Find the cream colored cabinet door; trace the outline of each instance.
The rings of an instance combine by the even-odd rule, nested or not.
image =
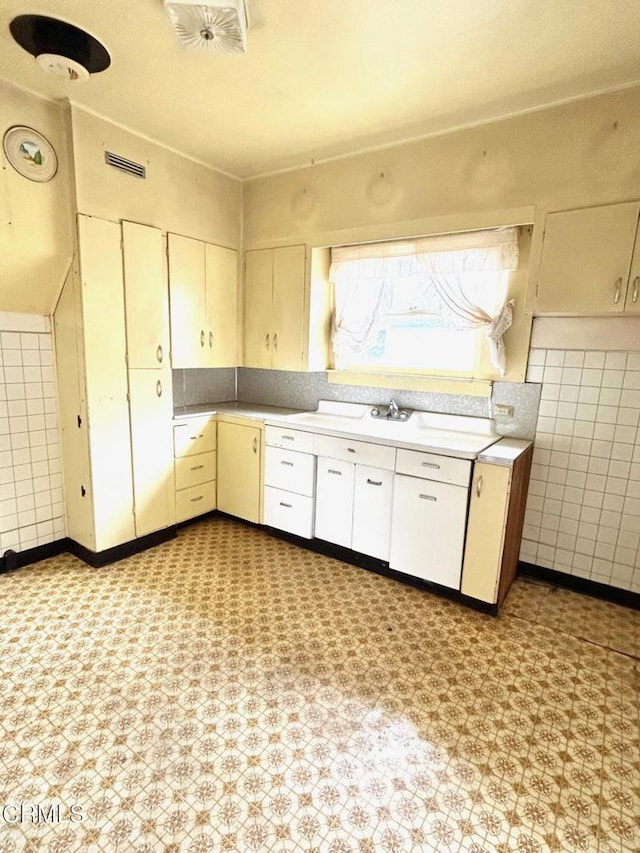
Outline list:
[[[562,313],[592,315],[621,313],[624,309],[640,206],[637,202],[550,213],[546,217],[536,303],[536,313]]]
[[[261,433],[259,428],[219,421],[218,426],[218,470],[217,493],[218,509],[231,515],[256,523],[260,520]]]
[[[273,266],[273,249],[247,251],[245,258],[245,351],[244,364],[249,367],[268,368],[272,367],[272,342]]]
[[[194,239],[168,233],[168,253],[172,368],[190,368],[207,366],[205,347],[206,339],[205,252],[204,243]]]
[[[355,465],[355,486],[354,493],[352,547],[354,550],[388,562],[389,557],[391,520],[394,475],[393,471],[360,465]]]
[[[317,457],[317,475],[315,521],[315,537],[349,548],[352,546],[355,464],[326,457]]]
[[[394,482],[394,488],[391,533],[390,565],[392,569],[454,589],[460,588],[467,505],[467,489],[463,487],[396,474]]]
[[[125,315],[120,224],[84,215],[78,215],[78,228],[81,282],[82,328],[89,439],[89,448],[96,551],[101,551],[134,539],[132,470],[131,465],[131,442],[127,394]]]
[[[147,368],[157,368],[169,363],[169,315],[168,292],[163,262],[163,242],[161,229],[130,222],[122,221],[122,242],[125,294],[126,328],[128,363],[130,369]]]
[[[159,370],[129,370],[130,411],[135,524],[136,536],[140,537],[175,524],[175,490],[174,483],[171,373],[169,369]]]
[[[510,488],[511,471],[509,467],[479,462],[475,465],[472,484],[461,590],[463,594],[482,601],[493,604],[497,602]]]
[[[305,269],[306,250],[304,245],[277,248],[273,250],[273,300],[272,323],[272,368],[284,370],[303,370],[304,322]]]
[[[237,252],[231,249],[210,244],[205,244],[206,306],[206,337],[205,348],[208,367],[235,367],[237,363]]]

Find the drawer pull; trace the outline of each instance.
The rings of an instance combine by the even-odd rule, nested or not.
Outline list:
[[[292,505],[281,501],[279,505],[286,508],[292,508]]]
[[[342,472],[338,470],[334,469],[328,469],[328,473],[340,476],[342,476]]]
[[[156,353],[157,362],[162,363],[163,357],[163,350],[161,345],[158,345]]]
[[[200,340],[201,344],[201,347],[204,347],[205,341],[205,333],[203,329],[201,332]]]
[[[476,494],[478,498],[480,497],[482,488],[483,481],[482,476],[480,476],[477,481],[476,488]]]
[[[430,462],[422,462],[421,465],[423,467],[439,470],[441,466],[439,464]]]
[[[289,461],[283,460],[281,460],[280,464],[285,466],[292,467],[294,466],[294,463]]]
[[[201,495],[197,497],[195,497],[190,499],[190,502],[197,502],[203,499],[203,497],[205,496]]]
[[[380,486],[382,485],[382,481],[375,481],[369,478],[368,477],[366,483],[375,486]]]
[[[204,465],[201,464],[201,465],[194,466],[190,468],[191,471],[195,471],[200,470],[204,468]]]
[[[211,331],[209,331],[209,347],[212,348],[213,344],[213,332]]]
[[[421,493],[420,492],[419,497],[421,499],[437,502],[437,498],[434,496],[429,495]]]
[[[273,336],[273,345],[275,350],[277,350],[278,346],[278,336],[276,331]]]
[[[636,276],[633,281],[632,303],[634,304],[637,302],[640,282],[640,276]]]
[[[270,345],[270,335],[268,332],[265,337],[265,348],[268,349],[269,349]]]
[[[258,453],[257,452],[257,437],[254,437],[252,444],[252,449],[254,454]]]
[[[615,289],[614,304],[618,303],[620,298],[622,281],[622,277],[619,277],[616,281],[615,285]]]
[[[156,386],[156,394],[159,399],[162,395],[162,384],[160,380],[158,380]]]
[[[349,447],[347,448],[348,452],[352,453],[356,453],[356,450],[353,448]]]
[[[283,435],[281,437],[282,440],[286,440],[293,441],[295,440],[295,436]]]

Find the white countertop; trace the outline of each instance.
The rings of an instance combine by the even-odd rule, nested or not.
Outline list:
[[[227,414],[264,421],[268,418],[299,414],[301,410],[288,408],[230,401],[231,402],[209,403],[180,407],[174,410],[173,419],[175,420],[206,415]]]

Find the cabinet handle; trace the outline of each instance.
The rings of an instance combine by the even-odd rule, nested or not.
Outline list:
[[[292,508],[292,505],[288,503],[282,502],[280,502],[280,506],[287,508]]]
[[[209,347],[212,348],[213,340],[213,332],[211,331],[209,331]]]
[[[342,476],[342,472],[338,470],[334,469],[328,469],[328,473],[340,476]]]
[[[265,345],[266,349],[269,349],[270,343],[270,336],[268,332],[265,337]]]
[[[614,304],[618,303],[620,298],[622,281],[622,277],[620,277],[616,280],[615,289]]]
[[[161,345],[158,345],[156,353],[157,361],[162,364],[163,356],[163,349]]]
[[[369,478],[368,477],[366,483],[375,486],[380,486],[382,485],[382,481],[375,481]]]
[[[162,385],[160,380],[158,380],[156,386],[156,394],[159,399],[162,395]]]
[[[253,454],[257,453],[257,437],[254,437],[252,444]]]
[[[482,488],[483,480],[482,476],[480,476],[477,481],[476,486],[476,494],[478,498],[480,497]]]
[[[201,495],[197,497],[195,497],[190,499],[190,502],[197,502],[203,499],[203,497],[205,496]]]
[[[285,460],[281,460],[280,464],[286,466],[293,467],[294,465],[294,463]]]
[[[203,329],[201,332],[201,347],[204,347],[205,341],[205,333]]]
[[[295,437],[294,436],[282,435],[281,438],[283,440],[295,441]]]
[[[439,470],[441,466],[439,464],[430,462],[422,462],[421,465],[423,467]]]
[[[274,333],[273,339],[273,343],[274,349],[278,350],[277,349],[278,345],[277,333]]]
[[[356,450],[354,448],[348,447],[347,449],[349,453],[356,453]]]
[[[437,501],[437,497],[429,495],[420,493],[418,498],[431,501]]]
[[[200,470],[204,468],[204,465],[198,465],[190,468],[191,471],[195,471]]]
[[[632,303],[636,303],[637,301],[640,282],[640,276],[636,276],[633,281],[633,286]]]

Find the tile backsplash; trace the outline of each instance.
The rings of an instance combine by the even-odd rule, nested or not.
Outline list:
[[[523,561],[635,592],[640,592],[640,453],[638,426],[640,421],[640,353],[588,351],[552,349],[531,349],[526,380],[542,384],[540,407],[536,429],[534,455],[520,556]]]
[[[34,315],[0,314],[0,554],[9,549],[22,551],[65,537],[63,485],[51,332],[48,318]]]

